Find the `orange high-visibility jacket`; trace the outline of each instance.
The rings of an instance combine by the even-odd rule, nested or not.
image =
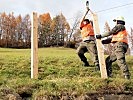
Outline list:
[[[112,42],[121,42],[128,43],[127,35],[128,35],[127,31],[125,30],[123,31],[121,31],[116,34],[113,35],[111,43]]]
[[[82,39],[83,39],[89,36],[94,36],[94,32],[93,28],[91,24],[86,24],[88,25],[83,26],[81,32]]]

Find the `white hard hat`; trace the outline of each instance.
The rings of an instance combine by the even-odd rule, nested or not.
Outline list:
[[[124,17],[122,16],[120,16],[113,20],[115,23],[118,19],[118,21],[124,21],[125,23]]]

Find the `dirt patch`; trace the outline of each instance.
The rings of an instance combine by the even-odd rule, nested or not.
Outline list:
[[[97,91],[92,93],[78,94],[75,92],[71,93],[65,92],[63,92],[59,95],[40,95],[36,96],[35,94],[34,97],[31,91],[31,88],[29,88],[30,92],[27,91],[27,88],[23,88],[23,92],[22,90],[17,93],[10,89],[6,88],[1,89],[0,92],[0,99],[5,100],[33,100],[31,99],[38,100],[133,100],[133,92],[131,91],[124,91],[123,89],[119,90],[115,89],[117,88],[111,87],[106,87],[102,88],[98,90]]]

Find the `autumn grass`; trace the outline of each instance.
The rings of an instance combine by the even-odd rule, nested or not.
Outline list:
[[[39,72],[38,79],[31,79],[30,76],[30,49],[10,49],[0,48],[0,89],[7,88],[8,88],[21,95],[21,94],[25,93],[29,94],[33,97],[44,95],[60,95],[64,92],[71,94],[75,92],[78,95],[87,93],[100,92],[107,92],[111,91],[111,90],[116,92],[133,91],[133,75],[131,76],[131,80],[129,81],[122,78],[120,69],[115,62],[113,65],[113,78],[105,79],[101,79],[100,76],[100,72],[95,70],[94,66],[91,60],[90,59],[90,64],[93,66],[88,68],[83,67],[81,62],[76,53],[76,49],[60,48],[40,48],[38,53],[39,55]],[[127,61],[131,74],[133,74],[133,56],[126,56]],[[88,58],[90,58],[89,54],[86,54]]]

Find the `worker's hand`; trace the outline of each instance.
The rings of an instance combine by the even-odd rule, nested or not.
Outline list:
[[[113,38],[108,37],[110,38],[105,39],[101,41],[103,45],[104,44],[108,44],[111,43],[112,39]]]
[[[99,33],[97,36],[96,34],[96,39],[101,39],[102,37]]]
[[[90,7],[85,7],[87,8],[87,11],[91,10],[88,8]]]

